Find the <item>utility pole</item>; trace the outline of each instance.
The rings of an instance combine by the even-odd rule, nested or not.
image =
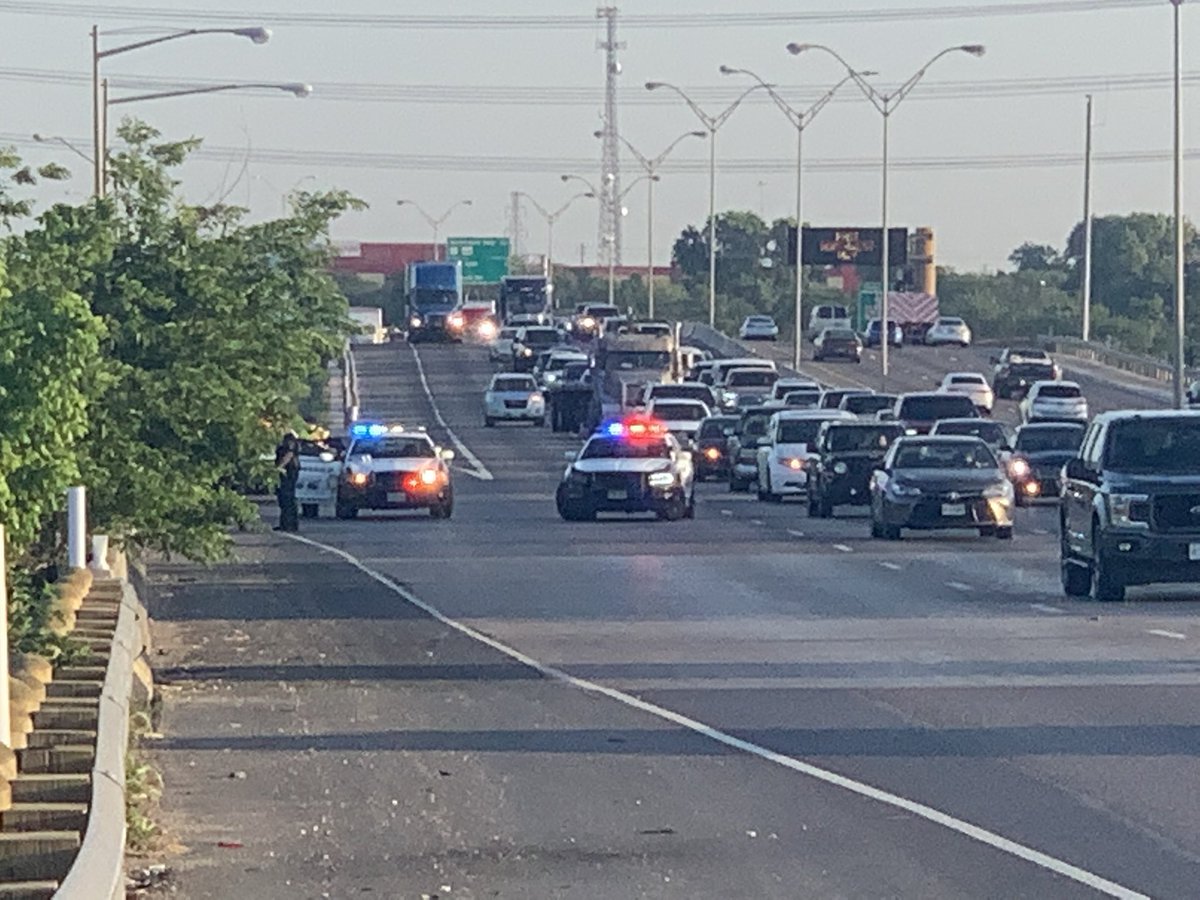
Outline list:
[[[509,224],[509,232],[511,244],[511,254],[518,257],[522,256],[522,231],[523,227],[520,192],[513,191],[511,195],[511,202]]]
[[[1082,293],[1082,340],[1090,341],[1091,311],[1093,227],[1092,206],[1092,159],[1093,137],[1093,96],[1089,94],[1086,99],[1086,127],[1085,150],[1083,251],[1081,287]]]
[[[621,192],[620,182],[617,110],[617,79],[622,69],[617,53],[627,45],[617,40],[617,6],[597,8],[597,18],[606,22],[605,40],[598,42],[597,48],[605,51],[606,69],[606,84],[602,139],[602,152],[599,203],[598,246],[607,246],[610,265],[620,264],[622,255],[621,228],[621,217],[618,198]]]

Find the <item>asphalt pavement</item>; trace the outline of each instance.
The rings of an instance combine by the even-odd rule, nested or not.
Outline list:
[[[943,533],[872,542],[862,513],[810,521],[800,503],[766,504],[715,483],[701,486],[697,520],[670,523],[638,518],[564,524],[555,514],[553,492],[575,438],[524,425],[483,428],[481,392],[493,368],[480,348],[397,345],[358,348],[363,415],[426,424],[439,442],[457,450],[453,520],[401,513],[305,523],[299,541],[271,533],[239,536],[237,562],[207,569],[181,564],[155,566],[149,591],[167,696],[157,757],[167,778],[166,821],[189,851],[177,859],[179,897],[288,896],[668,898],[1196,896],[1200,877],[1200,609],[1184,587],[1134,589],[1125,604],[1065,600],[1058,587],[1055,512],[1020,509],[1013,542]],[[896,356],[895,388],[925,388],[948,369],[984,370],[977,350],[907,348]],[[1102,377],[1085,386],[1094,405],[1131,405],[1140,394]],[[830,383],[871,383],[871,361],[816,370]]]

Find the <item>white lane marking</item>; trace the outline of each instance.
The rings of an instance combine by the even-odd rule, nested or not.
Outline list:
[[[482,481],[494,481],[494,476],[486,467],[459,438],[446,421],[438,406],[426,376],[423,364],[418,351],[415,346],[410,345],[415,360],[420,382],[429,402],[435,419],[444,430],[458,451],[460,456],[470,464],[471,469],[463,468],[464,473]]]
[[[1145,633],[1152,635],[1179,640],[1187,640],[1187,635],[1182,633],[1158,629],[1148,629]]]
[[[789,529],[787,532],[790,536],[797,538],[801,538],[805,537],[805,533],[801,531]]]
[[[951,588],[963,592],[969,592],[974,590],[973,586],[957,581],[948,581],[945,585]]]
[[[733,511],[728,509],[721,509],[719,513],[723,516],[731,517],[733,515]]]
[[[756,519],[751,520],[751,524],[757,526],[765,526],[766,522],[764,520]]]
[[[1148,896],[1057,858],[950,815],[935,808],[819,767],[735,736],[694,719],[616,689],[572,675],[563,670],[542,662],[441,612],[383,574],[369,567],[347,552],[296,534],[286,534],[289,538],[336,556],[443,625],[498,652],[552,680],[574,687],[586,693],[604,697],[668,722],[716,742],[824,783],[902,811],[1084,885],[1109,896],[1126,900],[1151,900]]]
[[[1033,534],[1042,536],[1051,534],[1048,529],[1043,529],[1039,528],[1033,530]]]
[[[840,552],[847,553],[853,553],[853,548],[847,545],[843,544],[834,544],[833,547]]]
[[[884,561],[879,563],[880,566],[893,571],[902,571],[902,565],[892,562]]]
[[[1050,614],[1065,614],[1066,611],[1060,608],[1051,605],[1039,603],[1031,603],[1030,607],[1039,611]]]

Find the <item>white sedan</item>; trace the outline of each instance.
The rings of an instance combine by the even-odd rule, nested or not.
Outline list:
[[[650,400],[645,413],[652,419],[662,423],[670,433],[674,435],[684,447],[688,447],[695,439],[701,422],[712,415],[712,410],[702,400],[666,398]]]
[[[772,317],[764,315],[752,315],[745,319],[739,329],[739,340],[777,340],[779,335],[779,328]]]
[[[968,372],[953,372],[946,375],[939,388],[939,392],[965,395],[971,398],[977,409],[989,415],[993,412],[994,396],[993,391],[984,375],[980,373]]]
[[[767,435],[759,445],[757,455],[757,494],[759,500],[777,502],[789,495],[806,494],[808,483],[807,469],[816,454],[816,438],[822,424],[827,421],[857,421],[854,415],[846,411],[823,409],[817,410],[787,409],[773,414],[768,425]]]
[[[955,317],[939,317],[926,333],[924,341],[926,345],[935,345],[956,344],[963,347],[969,346],[972,341],[972,332],[963,319]]]
[[[1022,423],[1029,423],[1043,421],[1074,421],[1087,422],[1089,413],[1087,401],[1077,383],[1066,381],[1039,381],[1031,385],[1025,397],[1018,406]]]
[[[513,347],[513,342],[517,335],[518,327],[505,326],[501,328],[495,336],[488,343],[489,359],[493,362],[507,362],[512,359]]]
[[[545,418],[545,399],[532,375],[504,373],[494,375],[484,395],[484,425],[491,428],[499,421],[527,421],[537,426],[543,426]]]

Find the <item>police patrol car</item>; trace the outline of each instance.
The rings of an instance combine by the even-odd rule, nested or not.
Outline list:
[[[453,491],[449,463],[454,457],[454,452],[437,447],[423,428],[407,428],[401,424],[361,423],[353,424],[350,433],[351,443],[346,455],[337,491],[336,514],[339,519],[353,519],[360,509],[385,510],[428,509],[433,518],[450,519],[453,509]]]
[[[570,463],[556,492],[557,512],[567,521],[593,520],[599,512],[654,512],[659,519],[673,520],[695,517],[694,468],[691,453],[683,448],[662,422],[644,417],[603,423],[578,453],[569,452],[565,454]]]

